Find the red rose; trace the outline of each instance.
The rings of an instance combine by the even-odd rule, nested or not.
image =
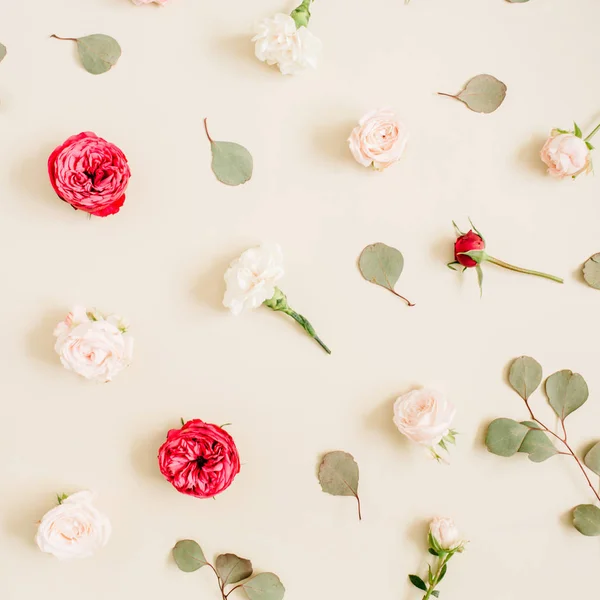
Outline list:
[[[51,183],[57,195],[73,207],[93,215],[103,217],[117,213],[125,201],[125,193],[131,173],[124,153],[116,146],[90,132],[85,132],[71,137],[53,151],[48,160],[48,170]]]
[[[161,473],[179,492],[200,498],[214,497],[229,487],[240,470],[239,455],[233,438],[221,427],[196,419],[186,422],[181,429],[169,430],[166,441],[159,450],[158,457]]]
[[[454,250],[456,262],[465,267],[469,268],[477,266],[478,263],[473,258],[460,253],[465,253],[474,250],[485,250],[485,243],[482,237],[472,230],[456,239]]]

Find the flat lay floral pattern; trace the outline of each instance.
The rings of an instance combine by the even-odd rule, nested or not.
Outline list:
[[[403,79],[401,66],[390,77],[402,83],[402,93],[391,93],[383,81],[379,86],[356,69],[354,90],[340,89],[338,98],[321,97],[313,71],[324,66],[330,73],[344,54],[344,48],[328,44],[331,14],[318,18],[329,9],[322,0],[280,1],[275,13],[264,13],[257,7],[254,21],[239,33],[248,57],[245,76],[261,86],[241,91],[231,86],[224,68],[217,86],[210,72],[191,74],[205,82],[206,97],[213,96],[209,115],[195,114],[185,121],[186,131],[170,130],[193,139],[199,155],[186,156],[183,148],[151,147],[147,155],[132,150],[136,185],[130,186],[132,168],[124,149],[91,131],[70,132],[102,125],[111,140],[122,137],[115,132],[109,116],[119,110],[101,86],[126,81],[141,57],[151,56],[130,46],[126,29],[115,27],[119,40],[106,33],[48,34],[49,53],[69,45],[74,49],[65,66],[72,68],[72,84],[57,79],[57,89],[72,92],[73,122],[51,121],[46,134],[54,140],[43,152],[42,169],[37,169],[58,223],[39,220],[31,223],[31,240],[40,227],[55,227],[54,235],[68,240],[73,249],[54,265],[63,284],[62,302],[70,302],[74,294],[108,296],[117,303],[128,287],[145,287],[151,303],[152,319],[146,318],[134,332],[141,343],[135,361],[158,364],[165,373],[173,373],[174,385],[180,365],[193,364],[199,378],[218,377],[223,394],[202,394],[198,389],[178,389],[164,399],[159,441],[142,430],[144,460],[132,460],[131,477],[140,478],[140,496],[118,496],[118,503],[140,503],[141,520],[152,489],[145,489],[140,465],[151,465],[157,500],[163,494],[162,518],[193,505],[199,522],[189,524],[192,531],[202,534],[202,519],[213,518],[212,506],[243,512],[247,529],[257,541],[276,535],[254,516],[260,501],[285,504],[301,485],[313,503],[305,514],[290,514],[309,529],[317,523],[332,548],[351,533],[370,536],[378,520],[396,536],[400,526],[432,517],[426,504],[417,500],[426,493],[417,481],[404,480],[404,470],[413,462],[436,483],[456,461],[468,461],[467,451],[477,453],[482,472],[491,478],[500,458],[521,457],[523,463],[568,462],[582,496],[578,504],[565,507],[575,538],[569,552],[586,552],[586,538],[600,537],[600,441],[577,448],[570,433],[571,417],[591,396],[587,381],[576,371],[553,371],[544,381],[541,364],[527,355],[517,358],[508,366],[506,383],[524,400],[523,420],[504,416],[485,421],[488,390],[477,390],[475,399],[466,384],[460,392],[450,383],[434,387],[403,384],[419,374],[410,370],[410,364],[421,363],[431,382],[448,364],[460,369],[468,382],[471,372],[480,370],[493,342],[479,337],[481,315],[489,319],[487,298],[475,298],[472,323],[464,323],[464,338],[456,341],[456,352],[437,365],[439,358],[430,294],[434,284],[416,271],[426,261],[436,262],[436,301],[455,302],[459,275],[451,274],[443,266],[476,278],[483,296],[484,268],[531,276],[509,284],[517,289],[520,281],[536,278],[543,292],[522,285],[526,301],[531,294],[558,294],[569,285],[581,293],[581,305],[573,311],[590,311],[584,300],[600,289],[600,255],[582,252],[571,266],[580,281],[512,264],[490,253],[491,243],[463,210],[475,211],[487,203],[485,190],[480,190],[479,204],[460,204],[458,198],[466,189],[446,186],[447,209],[461,211],[462,216],[437,241],[423,238],[420,248],[405,230],[418,227],[410,208],[426,199],[404,197],[404,179],[419,173],[443,182],[467,181],[478,166],[464,156],[462,174],[439,162],[439,153],[453,153],[457,142],[447,135],[462,136],[462,140],[511,111],[524,111],[522,81],[508,73],[474,75],[467,56],[464,71],[469,76],[449,82],[433,71],[428,85],[431,107],[457,112],[461,129],[443,125],[430,137],[414,113],[414,96],[423,93]],[[78,477],[111,488],[112,482],[95,478],[99,465],[91,460],[79,471],[78,455],[87,456],[87,448],[73,445],[64,450],[74,430],[68,417],[80,409],[79,428],[89,433],[89,446],[97,446],[101,435],[105,436],[107,462],[117,454],[117,469],[129,442],[134,447],[138,441],[125,442],[88,415],[113,414],[115,430],[120,420],[157,417],[157,406],[127,386],[129,378],[123,374],[134,363],[134,339],[128,318],[77,303],[53,328],[44,322],[44,335],[53,360],[52,372],[63,374],[68,386],[77,386],[80,404],[73,409],[48,384],[46,405],[58,415],[65,416],[65,427],[47,429],[42,440],[37,428],[35,443],[39,444],[41,462],[44,449],[55,443],[64,455],[52,468],[65,471],[65,481]],[[295,543],[283,526],[275,539],[275,568],[285,569],[285,585],[272,571],[255,570],[252,561],[229,552],[209,560],[195,540],[177,538],[181,531],[173,519],[172,539],[164,546],[163,556],[154,556],[152,569],[158,569],[171,547],[171,563],[184,573],[211,572],[212,583],[195,578],[199,595],[224,599],[243,594],[250,600],[281,600],[294,594],[300,567],[297,563],[286,561],[286,545]],[[197,234],[207,234],[204,228],[216,228],[223,248],[228,248],[227,263],[190,245],[189,256],[193,269],[209,268],[210,278],[204,278],[193,288],[193,307],[186,316],[190,324],[176,330],[177,308],[164,306],[164,299],[186,294],[186,284],[173,277],[167,290],[155,285],[151,273],[170,273],[169,262],[179,248],[169,248],[164,238],[149,239],[144,249],[129,243],[128,228],[144,228],[146,216],[158,207],[146,201],[149,190],[163,189],[164,229],[178,230],[174,220],[185,201],[201,202],[206,218]],[[62,561],[90,558],[102,552],[114,559],[108,546],[112,536],[111,519],[98,507],[103,496],[81,488],[72,494],[59,490],[46,512],[28,527],[39,552]],[[459,584],[465,594],[470,582],[458,564],[467,564],[491,533],[469,529],[474,548],[450,517],[433,517],[416,550],[424,552],[407,581],[401,570],[405,591],[426,600],[450,595],[448,568],[457,564],[454,597]],[[582,128],[576,122],[571,129],[550,128],[553,123],[543,125],[542,136],[523,152],[528,158],[519,162],[537,166],[541,197],[543,186],[568,190],[567,195],[593,184],[593,178],[559,185],[554,180],[577,180],[593,173],[594,138],[600,126]],[[367,447],[350,397],[338,422],[325,422],[331,412],[308,414],[315,401],[325,408],[330,399],[322,394],[325,385],[343,397],[347,387],[359,382],[358,360],[377,391],[379,372],[389,368],[377,339],[394,339],[396,383],[374,428],[375,443]],[[257,140],[277,129],[266,117],[254,118],[243,102],[260,90],[254,100],[273,105],[284,102],[276,93],[292,85],[299,104],[287,107],[286,125],[296,125],[295,116],[305,111],[311,115],[316,101],[332,103],[331,122],[341,106],[352,118],[330,129],[336,143],[326,148],[320,137],[299,127],[293,137],[287,130],[267,144],[277,143],[275,154],[266,153]],[[279,188],[278,171],[294,152],[312,157],[318,167],[340,182],[338,193],[322,214],[312,214],[307,194],[314,177],[301,163],[287,183],[288,188]],[[122,0],[126,10],[140,19],[140,27],[174,27],[169,19],[185,10],[185,0]],[[321,453],[300,460],[304,449],[287,440],[282,448],[273,436],[271,455],[257,453],[254,426],[258,418],[279,434],[292,425],[304,428],[307,447],[319,439]],[[378,495],[389,481],[402,481],[404,493],[414,499],[419,513],[385,513]],[[193,398],[199,414],[213,415],[227,411],[232,423],[217,424],[177,415],[183,395]],[[183,355],[175,334],[209,345],[218,335],[228,340],[209,356],[200,350],[197,358]],[[497,227],[493,246],[513,251],[510,238],[527,234],[529,209],[514,217],[514,230],[499,237]],[[556,243],[548,244],[548,237],[539,235],[548,268],[561,263],[568,233],[557,232]],[[259,242],[278,234],[267,217],[269,211],[280,216],[285,226],[279,238],[293,253],[293,269],[278,242]],[[344,199],[344,176],[351,177],[364,195],[363,207]],[[290,361],[290,376],[281,386],[284,363],[279,362],[293,348],[308,349],[305,359]],[[247,190],[269,181],[264,205],[247,205]],[[558,315],[552,334],[567,361],[577,354],[562,336]],[[48,303],[43,256],[26,275],[40,278],[39,293]],[[335,575],[344,583],[361,576],[360,551],[346,572]],[[196,318],[212,294],[211,327],[198,326]],[[427,500],[443,507],[455,492],[446,478],[446,488]],[[287,397],[295,377],[308,396],[300,405]],[[345,42],[370,57],[369,45],[348,30]],[[98,84],[91,100],[77,89],[78,76]],[[476,414],[486,431],[475,443],[460,444],[461,436],[476,437],[473,415]],[[363,220],[365,238],[345,229],[349,215]],[[0,45],[1,70],[20,49]],[[534,343],[528,331],[514,327],[515,345]],[[406,323],[420,323],[422,341],[405,336]],[[123,276],[122,265],[130,265],[132,255],[146,262],[146,270],[135,268]],[[536,401],[544,393],[553,421],[541,417]],[[432,226],[442,231],[446,217],[435,210],[429,214]],[[582,209],[570,195],[561,210],[571,215]],[[327,233],[327,251],[316,249],[313,235]],[[295,237],[288,240],[289,222],[305,234],[300,245]],[[166,158],[176,154],[182,171],[170,173]],[[188,181],[189,198],[181,198],[172,190],[181,189],[175,182]],[[149,356],[148,340],[162,343],[160,356]],[[296,303],[311,305],[311,321],[295,310]],[[123,386],[127,402],[113,403],[113,390]],[[218,223],[211,218],[212,206],[226,211],[227,217]],[[394,202],[403,207],[402,220],[386,212]],[[244,232],[246,251],[235,245],[235,229]],[[365,307],[375,307],[376,316],[387,315],[385,328],[373,326],[380,323]],[[344,31],[345,9],[337,11],[335,26]],[[224,538],[233,524],[220,517],[218,525]],[[380,61],[387,60],[387,38],[382,33]],[[226,95],[235,96],[236,111],[226,112]],[[521,309],[516,305],[502,307],[502,319]],[[273,415],[265,407],[274,397],[281,412]],[[285,461],[286,473],[274,469],[273,456]],[[419,11],[417,0],[393,10]],[[416,459],[406,451],[410,443],[425,455]],[[85,269],[72,267],[73,256],[84,257]],[[531,246],[515,244],[527,262]],[[256,342],[263,337],[273,340],[267,352]],[[328,449],[319,437],[324,425],[331,444]],[[394,465],[384,462],[386,450],[396,452]],[[265,473],[278,482],[271,488],[260,479]],[[535,513],[523,492],[523,513]],[[25,352],[36,358],[41,353],[35,343]],[[123,134],[124,148],[138,132]],[[374,402],[382,391],[362,392]],[[154,535],[154,522],[144,523],[148,536]],[[382,197],[382,190],[396,190],[397,197]],[[559,518],[545,525],[556,528],[564,526]],[[163,114],[173,115],[174,106],[162,106]],[[349,431],[347,419],[349,414],[358,429]],[[98,280],[95,290],[87,276],[91,272]],[[505,4],[528,4],[528,0],[506,0]],[[8,276],[6,294],[16,293]],[[239,360],[254,367],[250,377]],[[339,289],[339,282],[352,281],[348,289]],[[341,313],[352,316],[340,327]],[[230,414],[242,402],[246,411]],[[127,304],[133,320],[137,305]],[[302,577],[311,578],[311,571],[302,569]],[[539,540],[532,534],[531,552]],[[315,123],[315,128],[329,128],[327,123]],[[89,123],[80,123],[79,109]],[[133,101],[124,93],[119,102]],[[593,312],[590,312],[589,329],[593,329]],[[531,136],[541,134],[532,124]],[[339,380],[339,369],[345,367],[343,380]],[[421,182],[426,196],[429,181]],[[410,59],[419,60],[417,47]],[[372,242],[385,236],[389,243]],[[546,285],[540,279],[565,285]],[[380,561],[380,569],[389,568],[386,561]],[[74,284],[64,285],[67,274]],[[494,385],[502,384],[500,371]],[[339,443],[348,449],[332,450]],[[164,72],[156,77],[162,86]],[[339,160],[330,167],[327,158]],[[102,104],[102,115],[93,107]],[[31,443],[23,434],[21,444]],[[210,247],[217,243],[209,234]]]

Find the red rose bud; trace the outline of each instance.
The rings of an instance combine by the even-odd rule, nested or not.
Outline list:
[[[513,271],[545,278],[560,283],[564,283],[563,279],[555,276],[514,266],[491,256],[485,250],[486,246],[485,239],[471,221],[472,230],[465,234],[453,223],[458,237],[455,242],[454,249],[454,254],[455,260],[447,265],[455,271],[456,266],[463,266],[463,271],[469,268],[476,268],[477,272],[480,289],[482,292],[483,272],[481,266],[482,263],[489,262],[506,269]]]

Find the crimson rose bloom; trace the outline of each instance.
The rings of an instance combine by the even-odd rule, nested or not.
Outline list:
[[[117,213],[125,201],[125,193],[131,173],[125,155],[118,147],[90,132],[84,132],[69,138],[52,152],[48,161],[48,170],[51,183],[57,195],[74,208],[96,216],[104,217]]]
[[[200,498],[214,497],[229,487],[240,470],[239,455],[233,438],[221,427],[195,419],[185,423],[181,429],[169,430],[166,441],[159,450],[158,457],[161,473],[179,492]]]
[[[455,260],[461,265],[465,267],[470,268],[477,266],[478,263],[472,258],[460,253],[463,253],[475,250],[485,250],[485,243],[482,237],[471,229],[469,232],[458,237],[455,243]]]

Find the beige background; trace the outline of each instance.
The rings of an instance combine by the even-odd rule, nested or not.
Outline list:
[[[560,457],[541,465],[489,455],[481,443],[485,426],[495,416],[525,417],[523,405],[503,380],[507,363],[521,353],[535,356],[549,373],[567,367],[585,375],[592,400],[568,420],[577,449],[600,436],[600,383],[596,346],[600,293],[581,283],[580,264],[599,250],[600,178],[592,176],[560,183],[547,177],[536,155],[551,126],[568,127],[574,118],[588,132],[600,119],[598,76],[600,4],[595,0],[534,0],[521,6],[495,0],[337,0],[316,0],[311,28],[325,43],[320,70],[287,79],[255,60],[250,42],[254,20],[295,7],[286,0],[173,0],[168,7],[136,7],[127,0],[1,0],[0,37],[10,52],[0,67],[0,150],[2,311],[0,442],[0,594],[6,600],[90,600],[191,597],[218,600],[210,572],[184,576],[169,560],[170,549],[181,536],[198,539],[209,557],[229,550],[251,558],[257,569],[277,572],[287,588],[286,599],[418,599],[405,576],[425,566],[425,522],[437,513],[454,517],[471,543],[467,553],[455,559],[441,589],[444,597],[462,600],[591,597],[600,553],[597,540],[581,537],[569,524],[569,509],[593,498],[572,463]],[[128,155],[133,173],[124,208],[115,218],[91,219],[56,199],[47,179],[46,158],[55,145],[81,130],[91,130],[120,146]],[[179,496],[160,476],[154,456],[167,431],[183,417],[231,424],[245,466],[233,486],[215,502]],[[64,370],[53,351],[52,327],[75,302],[129,316],[136,345],[134,364],[111,385],[94,385]],[[283,244],[288,272],[282,287],[334,351],[329,358],[292,322],[265,309],[236,319],[222,309],[223,271],[243,249],[269,239]],[[111,542],[95,559],[65,564],[39,552],[33,542],[36,519],[53,506],[55,493],[93,488],[115,528]],[[450,467],[438,466],[400,436],[391,424],[392,399],[412,386],[429,384],[444,390],[458,407],[456,426],[462,433]],[[344,141],[364,111],[393,105],[413,134],[404,161],[381,175],[354,163]],[[452,249],[452,218],[465,226],[469,215],[487,236],[491,252],[506,260],[566,276],[566,286],[486,267],[485,296],[479,301],[475,273],[454,274],[445,267]],[[314,475],[319,454],[332,448],[353,452],[360,466],[364,521],[358,524],[354,500],[324,496]],[[407,264],[397,289],[418,304],[411,310],[392,295],[362,281],[355,264],[362,247],[379,240],[402,250]],[[206,115],[215,138],[244,143],[255,156],[255,175],[243,188],[228,188],[215,181],[201,121]],[[73,44],[49,39],[48,35],[79,36],[99,32],[113,35],[123,45],[123,58],[112,72],[95,78],[80,67]],[[484,71],[507,83],[508,99],[496,114],[481,117],[435,91],[458,92],[466,80]],[[535,402],[547,417],[542,394]]]

